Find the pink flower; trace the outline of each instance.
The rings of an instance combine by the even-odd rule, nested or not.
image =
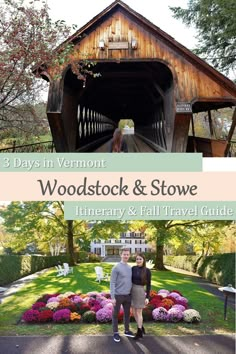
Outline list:
[[[45,307],[46,304],[43,302],[37,302],[33,304],[32,307],[33,310],[37,310],[43,307]]]
[[[168,310],[167,321],[174,322],[178,322],[182,320],[183,318],[183,312],[175,308],[170,308],[172,309]]]
[[[97,321],[103,323],[110,322],[112,319],[112,310],[110,308],[106,307],[103,308],[97,311],[96,316]]]
[[[164,307],[159,307],[155,309],[152,312],[152,316],[155,321],[165,321],[167,320],[167,316],[168,312]]]
[[[30,309],[30,310],[25,311],[22,317],[25,322],[29,322],[31,323],[38,322],[39,315],[39,311],[37,310]]]
[[[70,317],[71,311],[68,309],[63,309],[56,311],[53,315],[53,320],[54,322],[63,323],[68,322],[70,321]]]

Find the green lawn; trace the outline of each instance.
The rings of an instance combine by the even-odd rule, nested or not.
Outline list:
[[[65,277],[57,277],[54,269],[49,270],[45,273],[31,282],[27,284],[16,293],[8,297],[0,306],[0,335],[46,335],[88,334],[111,333],[111,324],[95,324],[91,325],[79,323],[80,324],[43,324],[41,325],[19,324],[22,313],[32,305],[42,294],[72,291],[85,293],[91,291],[99,291],[109,290],[109,282],[104,281],[100,284],[95,281],[95,275],[94,268],[97,264],[81,264],[74,268],[74,273]],[[199,311],[202,317],[201,324],[189,324],[181,322],[176,324],[172,323],[159,323],[149,322],[145,324],[148,334],[165,335],[180,335],[234,333],[235,329],[234,324],[234,311],[228,307],[228,318],[225,322],[223,319],[223,302],[218,299],[213,295],[204,290],[187,275],[176,273],[169,271],[152,271],[152,289],[157,290],[164,288],[170,290],[175,289],[180,291],[189,301],[189,308],[193,308]],[[104,271],[110,273],[113,264],[103,263]],[[136,323],[131,323],[131,329],[136,330]],[[122,331],[124,325],[120,325]]]

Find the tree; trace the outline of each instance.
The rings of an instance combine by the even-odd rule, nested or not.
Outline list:
[[[236,23],[235,19],[236,13],[236,4],[235,0],[189,0],[187,10],[180,7],[170,7],[176,19],[180,19],[187,25],[194,25],[197,31],[198,45],[195,53],[213,64],[213,66],[226,73],[235,69],[236,61]]]
[[[15,126],[18,128],[22,123],[26,127],[26,118],[31,127],[32,119],[36,119],[37,115],[34,109],[34,103],[38,101],[41,92],[46,83],[43,79],[36,80],[38,69],[47,69],[47,67],[53,66],[54,72],[54,78],[60,76],[62,67],[69,64],[71,65],[71,69],[78,79],[85,80],[87,75],[93,75],[91,68],[95,64],[87,60],[86,54],[82,55],[83,59],[79,61],[72,58],[73,44],[65,41],[75,26],[70,27],[65,24],[65,21],[61,20],[54,22],[49,18],[49,8],[46,1],[36,0],[32,0],[26,5],[23,0],[2,0],[0,3],[0,11],[1,15],[0,26],[0,130]],[[93,76],[99,76],[97,73]]]
[[[26,106],[30,103],[35,102],[42,87],[43,80],[36,81],[32,69],[33,65],[40,63],[51,63],[55,60],[53,50],[56,44],[65,39],[71,31],[70,27],[66,26],[63,21],[52,22],[48,13],[48,5],[44,2],[33,0],[27,5],[24,4],[24,0],[2,0],[0,4],[1,19],[0,24],[0,121],[7,123],[10,117],[14,116],[17,122],[22,121],[25,111]],[[32,109],[30,113],[34,114]]]
[[[64,220],[64,207],[62,202],[12,202],[4,209],[0,211],[0,215],[3,219],[3,225],[6,231],[10,233],[15,238],[11,242],[11,247],[15,250],[19,251],[25,249],[26,245],[32,243],[36,244],[38,248],[44,251],[51,251],[52,254],[57,254],[63,249],[66,243],[67,252],[69,255],[71,265],[75,264],[74,247],[74,239],[78,238],[82,238],[88,233],[87,222],[82,220]]]
[[[196,228],[198,228],[198,230],[203,229],[208,225],[212,225],[213,228],[222,227],[230,223],[230,221],[216,221],[188,220],[152,220],[148,220],[144,221],[131,221],[130,226],[133,229],[142,228],[146,233],[149,240],[155,242],[156,247],[155,268],[159,270],[165,270],[164,261],[164,247],[173,237],[181,239],[186,241],[191,239],[191,235]]]
[[[222,241],[222,227],[219,225],[205,223],[205,225],[204,222],[200,225],[195,227],[191,230],[190,242],[193,243],[195,252],[202,255],[200,256],[206,256],[211,255],[218,252],[220,245]]]

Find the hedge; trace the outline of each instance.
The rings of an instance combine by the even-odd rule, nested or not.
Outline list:
[[[164,264],[177,268],[182,269],[193,272],[195,272],[211,282],[220,285],[225,286],[231,283],[234,288],[235,286],[235,253],[226,253],[224,254],[219,254],[211,256],[204,257],[200,256],[164,256]]]
[[[225,254],[219,254],[212,256],[206,257],[202,257],[198,264],[197,270],[198,274],[214,283],[224,286],[231,284],[235,288],[236,284],[235,279],[235,253],[227,253]]]
[[[146,258],[146,262],[148,262],[149,260],[153,260],[151,261],[155,262],[156,253],[152,252],[141,252],[145,257]],[[129,259],[130,262],[135,262],[136,260],[136,254],[131,254],[130,258]]]
[[[196,272],[197,268],[197,264],[201,257],[198,255],[199,256],[193,255],[186,255],[182,256],[164,256],[164,264],[167,265],[177,268],[183,269],[192,272]]]
[[[0,286],[8,284],[27,275],[32,274],[43,269],[52,267],[59,264],[59,263],[68,262],[68,256],[47,256],[25,255],[20,256],[16,255],[0,255]]]

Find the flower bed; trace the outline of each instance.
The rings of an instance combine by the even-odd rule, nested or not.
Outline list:
[[[43,323],[47,322],[62,323],[76,323],[80,322],[89,323],[104,323],[111,322],[112,318],[112,312],[113,306],[108,292],[92,292],[85,294],[76,294],[69,291],[64,294],[47,294],[42,296],[32,305],[31,309],[25,311],[22,317],[22,322],[29,323]],[[152,290],[150,294],[150,302],[143,310],[143,317],[145,322],[150,320],[166,322],[174,322],[184,321],[188,323],[195,323],[200,322],[201,318],[199,312],[193,309],[188,309],[188,299],[184,297],[179,291],[175,290],[170,291],[163,289],[157,292]],[[118,318],[119,322],[123,322],[123,309],[122,306]],[[131,320],[133,320],[133,316],[131,311]]]

